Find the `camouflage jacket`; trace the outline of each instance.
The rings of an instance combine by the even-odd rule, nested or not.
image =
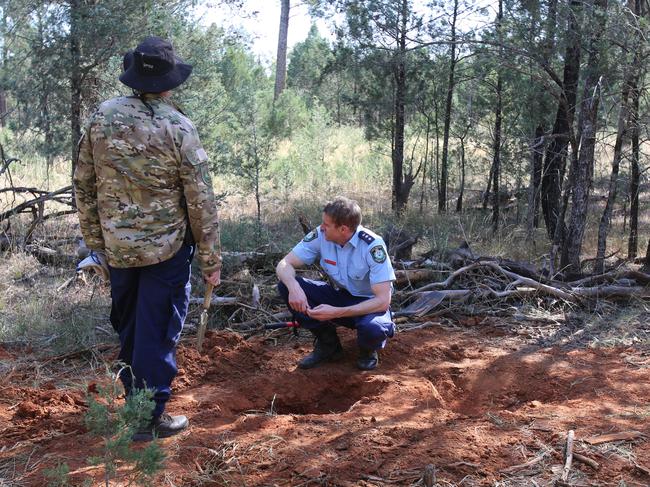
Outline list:
[[[82,234],[89,248],[105,251],[110,265],[119,268],[146,266],[168,260],[179,250],[185,238],[188,221],[197,247],[199,262],[204,273],[210,273],[221,267],[220,239],[216,204],[207,162],[208,158],[192,122],[159,95],[147,95],[147,101],[152,111],[137,97],[120,97],[103,102],[91,118],[79,143],[79,156],[73,180]]]

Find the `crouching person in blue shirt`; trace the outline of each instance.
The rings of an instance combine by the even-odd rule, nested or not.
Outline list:
[[[391,299],[392,285],[395,275],[382,238],[361,226],[361,211],[357,202],[343,197],[339,197],[324,206],[321,225],[312,231],[279,262],[276,271],[279,280],[279,292],[295,315],[300,326],[310,330],[315,335],[314,350],[297,364],[300,368],[307,369],[341,358],[342,349],[336,330],[337,325],[356,328],[359,351],[357,366],[363,370],[373,370],[378,364],[378,350],[384,348],[388,337],[393,337],[395,328],[389,310]],[[294,269],[318,262],[331,279],[331,284],[297,277]]]

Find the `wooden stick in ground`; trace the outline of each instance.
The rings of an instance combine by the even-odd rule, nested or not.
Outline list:
[[[435,465],[429,464],[425,467],[422,480],[425,487],[433,487],[437,483]]]
[[[208,311],[210,307],[212,298],[212,294],[214,286],[212,283],[207,283],[205,293],[202,314],[201,312],[199,327],[197,337],[197,350],[202,353],[203,343],[207,326],[208,315]]]
[[[568,431],[567,438],[564,458],[565,456],[564,466],[562,474],[562,481],[566,482],[572,465],[573,457],[573,451],[575,434],[573,429]]]

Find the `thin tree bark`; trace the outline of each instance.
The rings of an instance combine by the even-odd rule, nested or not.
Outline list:
[[[502,99],[503,81],[500,66],[497,66],[497,77],[495,118],[493,164],[493,195],[492,231],[496,232],[499,225],[500,202],[499,195],[499,187],[501,158],[501,141],[502,119]],[[502,44],[501,24],[503,19],[503,0],[499,0],[497,23],[497,31],[500,44]],[[502,49],[499,55],[502,60]]]
[[[427,168],[429,164],[430,129],[431,124],[429,117],[426,117],[426,130],[425,141],[426,139],[425,148],[424,161],[423,165],[422,178],[420,199],[419,208],[419,213],[423,214],[425,196],[426,192],[426,184]]]
[[[290,0],[281,0],[281,11],[276,62],[276,70],[274,94],[274,100],[275,102],[284,89],[286,85],[287,59],[287,50],[288,32],[290,5]]]
[[[4,73],[6,73],[7,65],[7,20],[6,3],[2,8],[2,17],[0,27],[0,38],[2,41],[2,48],[0,52],[0,64]],[[7,111],[7,98],[4,79],[0,79],[0,127],[5,128],[5,119]]]
[[[628,133],[628,127],[630,120],[630,113],[629,98],[632,87],[635,83],[640,62],[639,55],[641,47],[638,41],[638,32],[635,32],[632,47],[634,54],[632,61],[627,67],[623,82],[619,112],[617,134],[614,147],[614,151],[606,204],[599,225],[597,250],[595,264],[595,273],[604,273],[604,262],[608,232],[610,227],[611,217],[617,194],[618,178],[623,145]],[[627,46],[624,47],[623,58],[627,55]]]
[[[467,135],[470,125],[468,125],[466,130],[464,134],[459,138],[460,144],[460,163],[461,167],[460,176],[460,183],[459,192],[456,204],[456,212],[461,213],[463,210],[463,202],[465,186],[465,169],[466,165],[465,150],[465,139]]]
[[[563,88],[561,92],[549,146],[547,148],[541,185],[541,204],[548,235],[551,240],[554,236],[556,223],[562,224],[559,219],[562,184],[565,172],[567,152],[571,135],[575,111],[580,64],[581,35],[580,30],[579,13],[582,2],[578,0],[571,0],[567,26],[566,49],[564,59]]]
[[[73,175],[76,168],[78,154],[77,145],[81,136],[81,94],[82,87],[81,54],[79,42],[79,25],[81,13],[81,0],[70,0],[70,26],[69,41],[70,63],[70,88],[71,92],[70,109],[71,149],[71,176]]]
[[[501,159],[500,160],[501,150],[502,109],[502,88],[503,82],[501,74],[499,72],[497,82],[497,103],[495,111],[495,131],[493,151],[493,200],[492,223],[492,229],[494,233],[498,229],[500,208],[499,187]]]
[[[529,202],[527,219],[528,225],[528,233],[532,235],[533,229],[539,227],[540,184],[541,186],[544,151],[544,127],[541,123],[536,126],[533,143],[531,147],[531,179],[529,191]]]
[[[549,109],[546,99],[546,88],[540,85],[533,102],[536,106],[537,120],[532,139],[531,150],[531,160],[530,183],[528,199],[527,229],[528,235],[532,236],[533,230],[539,227],[540,192],[545,146],[546,116]],[[555,47],[555,35],[557,27],[557,0],[549,0],[545,29],[545,36],[541,46],[543,55],[542,64],[548,64]]]
[[[447,209],[448,160],[448,151],[453,97],[455,82],[455,68],[457,63],[456,54],[456,25],[458,10],[458,0],[454,0],[454,4],[451,28],[449,67],[449,73],[445,109],[443,136],[443,142],[441,166],[440,190],[438,194],[438,209],[439,213],[444,213]]]
[[[639,85],[643,69],[640,62],[635,65],[635,74],[630,89],[631,93],[630,114],[630,125],[629,130],[631,145],[630,176],[630,187],[629,191],[630,199],[630,227],[628,243],[628,258],[633,259],[637,256],[638,248],[638,226],[639,204],[640,171],[639,162],[640,151],[639,136],[639,111],[640,89]],[[634,13],[637,19],[642,15],[641,8],[641,0],[633,0],[634,4]],[[635,58],[637,54],[641,56],[641,52],[636,52]]]
[[[404,174],[405,115],[406,81],[406,44],[408,9],[408,0],[402,0],[400,6],[398,32],[398,49],[394,68],[395,88],[394,113],[394,130],[392,154],[393,178],[393,209],[396,214],[400,214],[405,210],[413,181],[412,174]]]
[[[490,166],[490,169],[487,181],[487,186],[485,191],[483,194],[482,202],[482,206],[483,210],[486,210],[489,202],[489,198],[492,187],[492,185],[494,174],[494,158]]]
[[[581,274],[580,257],[586,224],[590,193],[592,187],[598,110],[602,80],[601,54],[599,42],[605,27],[607,8],[607,0],[594,0],[590,14],[591,19],[594,25],[589,44],[589,56],[586,69],[586,76],[580,114],[580,150],[576,166],[572,168],[575,175],[572,186],[572,204],[567,238],[562,253],[561,266],[573,274]]]

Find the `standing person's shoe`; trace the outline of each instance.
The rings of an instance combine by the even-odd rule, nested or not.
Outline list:
[[[174,416],[164,413],[162,415],[152,420],[147,426],[140,429],[133,435],[132,440],[135,441],[152,441],[154,437],[161,438],[166,438],[179,433],[186,429],[189,425],[188,419],[183,415]]]
[[[339,338],[333,325],[326,325],[319,328],[310,330],[315,335],[314,344],[314,348],[312,352],[298,362],[298,367],[302,369],[307,369],[316,367],[324,363],[338,360],[342,355],[343,350]]]
[[[378,355],[377,351],[373,350],[360,349],[358,358],[357,363],[357,367],[362,370],[372,370],[376,368],[378,364]]]

